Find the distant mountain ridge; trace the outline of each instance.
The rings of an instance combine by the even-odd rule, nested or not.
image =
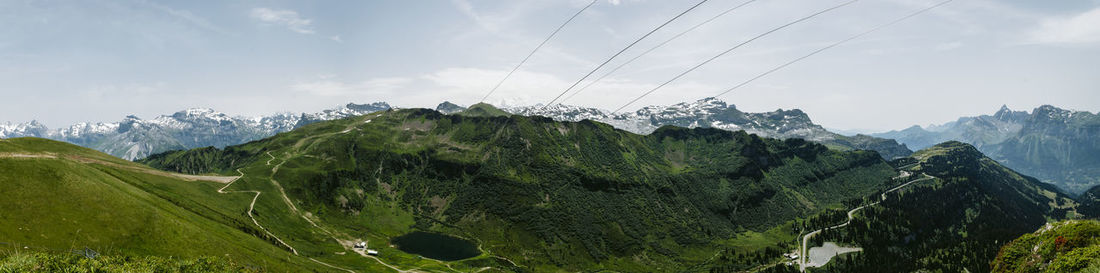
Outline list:
[[[1002,142],[1011,136],[1020,132],[1030,115],[1025,111],[1014,111],[1003,105],[994,115],[984,115],[973,117],[962,117],[957,120],[939,125],[931,125],[926,128],[915,125],[899,131],[871,134],[873,136],[895,139],[915,149],[923,149],[942,142],[953,140],[966,142],[980,149],[985,146]]]
[[[256,117],[238,117],[204,108],[194,108],[150,119],[128,116],[121,121],[109,123],[79,123],[68,127],[51,129],[36,121],[18,124],[0,124],[0,138],[39,137],[63,141],[98,150],[125,159],[134,160],[165,151],[206,147],[223,147],[260,139],[316,122],[350,117],[390,109],[390,105],[383,101],[367,104],[348,104],[344,106],[315,113],[291,114],[287,113]],[[904,145],[891,140],[862,135],[846,136],[831,132],[812,122],[806,113],[797,109],[757,113],[742,112],[733,105],[714,98],[663,106],[649,106],[634,112],[614,114],[601,109],[567,105],[511,107],[500,109],[508,113],[527,116],[538,115],[561,121],[581,121],[586,119],[603,122],[624,130],[640,134],[649,134],[661,126],[670,125],[688,128],[715,128],[730,131],[744,131],[764,137],[787,139],[801,138],[844,150],[858,149],[878,151],[884,158],[889,159],[906,156],[912,152]],[[435,109],[444,113],[463,113],[467,108],[448,102],[442,102]]]
[[[0,138],[37,137],[63,141],[98,150],[128,160],[143,158],[149,155],[171,150],[187,149],[211,146],[220,147],[239,144],[267,137],[315,122],[361,115],[391,108],[385,101],[368,104],[358,104],[350,103],[345,106],[316,113],[291,114],[287,113],[256,117],[244,117],[232,116],[206,108],[191,108],[168,115],[164,115],[151,119],[144,119],[131,115],[118,122],[106,123],[79,123],[68,127],[51,129],[36,121],[18,124],[0,124]]]
[[[916,149],[927,147],[932,144],[952,140],[969,143],[994,159],[1013,169],[1056,185],[1069,193],[1078,194],[1095,185],[1100,185],[1100,116],[1086,111],[1071,111],[1048,105],[1043,105],[1031,111],[1014,111],[1005,106],[992,115],[983,115],[975,117],[963,117],[953,122],[926,127],[915,126],[902,130],[875,134],[871,136],[894,139]]]
[[[899,144],[892,140],[872,137],[864,135],[846,136],[828,131],[823,127],[813,123],[806,113],[798,109],[785,110],[781,109],[772,112],[750,113],[740,111],[735,106],[714,98],[706,98],[697,101],[679,103],[666,106],[648,106],[634,112],[620,113],[611,113],[602,109],[558,104],[545,107],[541,105],[503,108],[505,111],[524,116],[540,115],[561,121],[579,121],[587,119],[607,123],[617,128],[640,134],[648,134],[662,126],[671,125],[689,128],[715,128],[730,131],[737,131],[741,130],[764,137],[785,139],[799,138],[824,144],[834,148],[871,150],[878,151],[886,160],[909,155],[912,151],[903,144]]]

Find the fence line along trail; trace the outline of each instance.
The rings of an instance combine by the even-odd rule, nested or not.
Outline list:
[[[752,82],[784,68],[798,62],[817,54],[832,48],[864,36],[921,14],[946,4],[954,0],[947,0],[909,14],[898,19],[894,20],[848,38],[819,49],[810,53],[778,66],[772,69],[760,74],[726,90],[714,96],[716,98],[724,95],[742,87]]]
[[[540,49],[546,44],[559,32],[567,25],[573,21],[577,17],[592,6],[599,0],[593,0],[573,15],[571,17],[558,27],[545,39],[537,46],[508,73],[479,101],[483,102],[497,90],[508,78],[522,66]]]
[[[543,106],[543,108],[547,107],[551,105],[565,94],[569,92],[579,84],[608,63],[638,43],[659,30],[665,26],[679,18],[703,4],[709,0],[702,0],[694,5],[668,20],[647,33],[625,47],[613,55],[577,81],[553,99]]]
[[[713,61],[718,58],[723,56],[745,45],[778,31],[801,22],[803,22],[822,14],[835,10],[859,1],[860,0],[851,0],[840,4],[817,12],[790,22],[767,31],[747,40],[732,47],[694,66],[652,89],[646,92],[613,111],[615,113],[660,89],[668,84]]]
[[[560,101],[560,103],[563,103],[590,87],[618,71],[618,70],[657,49],[662,47],[670,42],[715,20],[751,3],[758,1],[756,0],[748,0],[732,7],[714,16],[679,33],[651,48],[624,62],[613,68],[606,73],[585,85]]]

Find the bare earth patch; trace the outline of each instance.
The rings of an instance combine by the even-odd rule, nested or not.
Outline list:
[[[823,266],[829,262],[833,258],[838,255],[846,253],[862,251],[862,248],[841,247],[832,242],[826,242],[820,247],[814,247],[809,250],[809,261],[806,266],[809,267],[818,267]]]

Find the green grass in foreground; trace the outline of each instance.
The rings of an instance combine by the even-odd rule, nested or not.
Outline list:
[[[1034,233],[1024,235],[1002,247],[999,254],[993,264],[993,272],[1100,272],[1100,222],[1090,220],[1086,221],[1077,220],[1054,223],[1049,224]]]
[[[0,142],[0,153],[37,154],[56,154],[54,158],[0,158],[0,194],[0,243],[42,249],[64,250],[89,248],[96,251],[123,256],[169,256],[187,259],[208,256],[224,257],[230,261],[271,271],[314,271],[325,270],[320,265],[291,254],[270,241],[244,214],[252,197],[248,194],[220,194],[215,191],[224,184],[212,182],[181,180],[177,178],[152,174],[136,169],[77,161],[71,157],[101,158],[109,162],[122,161],[94,151],[59,142],[37,139],[7,139]],[[119,162],[139,168],[135,163]]]
[[[222,259],[209,257],[187,258],[178,258],[147,256],[99,256],[92,258],[71,253],[0,251],[0,273],[45,272],[97,272],[110,273],[119,272],[134,273],[155,272],[159,273],[176,272],[261,272],[259,268],[246,266]]]

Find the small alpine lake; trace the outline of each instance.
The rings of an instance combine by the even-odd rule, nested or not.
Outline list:
[[[455,261],[475,257],[481,254],[475,243],[463,239],[443,234],[415,231],[392,239],[391,242],[397,249],[408,253],[417,254],[427,258],[445,261]]]

